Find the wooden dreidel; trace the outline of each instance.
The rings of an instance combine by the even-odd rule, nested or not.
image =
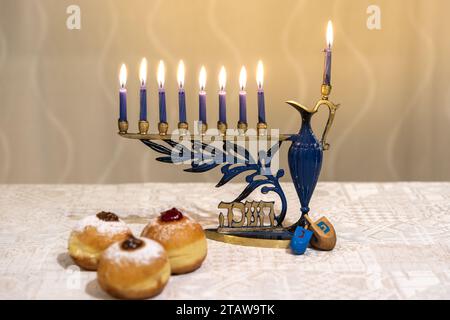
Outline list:
[[[292,237],[290,245],[293,253],[297,255],[303,255],[305,252],[307,248],[313,234],[313,232],[306,229],[302,227],[298,226],[295,231],[293,237]]]
[[[336,244],[336,235],[334,227],[326,217],[322,217],[314,223],[308,214],[303,215],[309,224],[309,228],[313,231],[314,234],[311,241],[311,246],[316,249],[326,251],[332,251]]]

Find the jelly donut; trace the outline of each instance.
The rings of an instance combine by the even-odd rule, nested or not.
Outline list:
[[[207,252],[207,246],[206,237],[201,225],[185,215],[175,208],[172,209],[164,212],[157,218],[152,220],[143,230],[141,236],[155,240],[162,244],[167,251],[173,274],[181,274],[191,272],[200,267],[206,256]]]
[[[71,233],[69,239],[68,246],[69,254],[77,265],[88,270],[96,270],[98,265],[99,258],[102,252],[109,247],[112,243],[126,239],[131,235],[131,231],[128,226],[113,213],[107,212],[101,212],[96,215],[87,217],[79,221]]]
[[[152,297],[158,294],[163,290],[169,279],[171,273],[169,260],[163,247],[158,242],[148,239],[131,237],[127,239],[112,245],[101,255],[97,273],[98,283],[102,289],[114,297],[124,299],[143,299]]]

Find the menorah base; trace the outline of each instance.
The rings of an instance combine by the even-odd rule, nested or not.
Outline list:
[[[227,232],[224,228],[218,228],[214,229],[205,229],[206,238],[230,244],[253,247],[274,248],[285,249],[289,248],[291,239],[293,235],[293,233],[284,228],[267,228],[267,230],[236,230]]]

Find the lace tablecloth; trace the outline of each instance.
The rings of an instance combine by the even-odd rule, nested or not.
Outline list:
[[[208,255],[202,267],[194,273],[171,277],[166,289],[155,299],[356,299],[365,298],[385,299],[450,298],[450,183],[319,183],[311,204],[313,218],[317,219],[324,214],[334,223],[338,238],[337,246],[333,252],[320,252],[308,249],[304,256],[295,256],[283,249],[250,248],[225,244],[208,240]],[[217,226],[218,205],[219,200],[230,201],[242,190],[243,185],[233,184],[217,190],[210,184],[197,184],[61,185],[0,185],[0,298],[51,299],[109,299],[98,286],[95,272],[79,271],[67,254],[67,240],[71,229],[79,218],[109,209],[124,218],[138,234],[148,219],[163,210],[175,206],[187,212],[204,226]],[[298,216],[298,201],[292,184],[284,184],[289,204],[287,220],[294,221]]]

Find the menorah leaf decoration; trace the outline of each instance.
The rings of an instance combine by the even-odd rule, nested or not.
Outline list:
[[[168,139],[163,140],[169,147],[164,146],[151,140],[140,139],[144,144],[153,150],[166,156],[156,158],[156,160],[165,163],[190,165],[183,171],[193,173],[201,173],[209,171],[221,165],[222,179],[217,183],[216,187],[221,187],[242,174],[246,173],[245,181],[247,185],[241,193],[233,202],[239,202],[245,199],[253,193],[256,189],[261,188],[261,193],[266,194],[273,192],[280,198],[281,204],[281,210],[279,214],[275,216],[276,225],[281,226],[287,211],[287,201],[283,190],[278,180],[284,176],[284,169],[279,169],[275,175],[271,172],[272,158],[278,151],[283,141],[279,141],[266,152],[259,151],[256,161],[252,156],[250,152],[243,146],[228,140],[222,142],[220,147],[213,144],[207,144],[197,140],[192,139],[189,143],[184,143],[178,142]]]

